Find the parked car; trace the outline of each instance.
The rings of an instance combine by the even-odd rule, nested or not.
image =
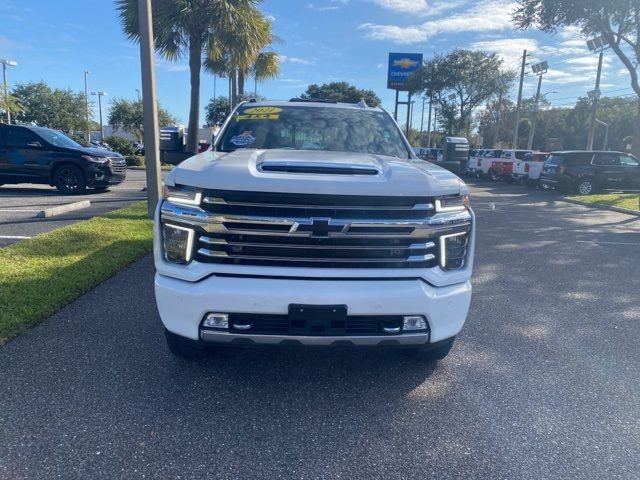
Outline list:
[[[114,152],[100,148],[84,147],[59,131],[41,127],[0,124],[0,184],[35,183],[48,184],[55,187],[64,194],[78,194],[84,192],[87,187],[99,190],[105,189],[110,185],[118,184],[124,181],[126,174],[126,163],[124,157]]]
[[[567,191],[575,191],[586,196],[599,190],[640,190],[640,161],[634,156],[627,153],[611,151],[559,151],[552,152],[544,164],[540,180],[541,184],[547,188],[555,188]]]
[[[480,151],[479,155],[475,161],[470,163],[468,170],[470,174],[475,176],[478,178],[490,178],[490,169],[493,161],[500,158],[503,150],[499,149],[485,149]]]
[[[491,159],[491,163],[489,171],[489,176],[492,181],[504,180],[508,182],[513,182],[514,180],[512,176],[513,166],[516,160],[523,160],[527,154],[532,153],[532,150],[520,150],[515,149],[511,150],[504,150],[498,158]]]
[[[542,172],[543,164],[549,156],[549,153],[539,152],[526,153],[522,160],[516,160],[513,166],[512,176],[515,182],[520,183],[524,183],[528,186],[532,187],[537,185]]]
[[[201,357],[203,348],[228,345],[391,346],[410,348],[431,359],[445,358],[465,321],[471,298],[471,277],[474,249],[474,215],[468,205],[468,188],[455,174],[417,158],[391,116],[382,109],[353,104],[293,100],[289,102],[241,102],[215,139],[213,148],[183,162],[166,175],[164,197],[156,211],[154,245],[156,300],[171,353],[188,358]],[[338,124],[347,136],[334,135]]]

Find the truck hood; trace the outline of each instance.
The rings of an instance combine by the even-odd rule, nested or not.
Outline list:
[[[432,196],[458,194],[466,190],[464,183],[449,171],[420,159],[402,159],[380,155],[359,153],[302,150],[259,150],[239,149],[230,153],[207,151],[190,158],[181,163],[166,176],[165,183],[169,185],[186,185],[206,189],[273,192],[364,195],[419,196]]]

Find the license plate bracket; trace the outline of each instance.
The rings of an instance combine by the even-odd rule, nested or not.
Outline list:
[[[321,336],[344,335],[346,331],[348,312],[347,305],[319,305],[297,304],[290,304],[288,310],[289,323],[291,334]]]

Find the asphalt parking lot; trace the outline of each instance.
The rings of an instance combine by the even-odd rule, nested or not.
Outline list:
[[[640,298],[637,279],[640,275],[640,218],[561,202],[553,195],[505,185],[482,184],[472,189],[478,229],[473,301],[468,321],[449,357],[437,365],[417,363],[395,351],[228,350],[195,364],[173,358],[166,349],[153,295],[153,265],[150,256],[127,268],[29,332],[0,348],[0,478],[204,478],[235,479],[256,478],[441,479],[640,479]]]
[[[0,186],[0,248],[25,238],[68,224],[95,216],[117,208],[123,207],[134,201],[146,199],[146,193],[141,190],[145,187],[145,172],[141,170],[128,170],[127,179],[122,184],[110,187],[106,192],[93,192],[89,189],[85,195],[62,195],[54,188],[47,185],[28,184],[8,185]],[[89,199],[91,207],[77,210],[47,218],[34,218],[38,211],[56,206],[78,202]]]

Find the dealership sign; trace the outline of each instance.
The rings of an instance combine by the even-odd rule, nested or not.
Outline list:
[[[392,89],[405,91],[409,90],[408,85],[408,80],[410,75],[422,66],[423,56],[422,54],[409,53],[389,53],[388,77],[387,88]]]

